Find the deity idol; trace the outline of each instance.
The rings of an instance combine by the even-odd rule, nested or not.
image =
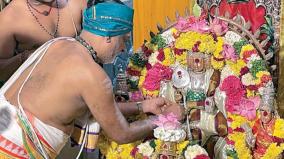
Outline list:
[[[263,157],[271,143],[283,143],[284,139],[283,139],[273,136],[275,122],[278,117],[274,102],[275,102],[274,95],[275,95],[274,88],[272,82],[267,84],[268,85],[264,88],[261,98],[262,96],[261,102],[259,107],[260,115],[260,119],[256,121],[251,131],[248,126],[244,126],[244,127],[246,134],[246,141],[248,145],[253,151],[253,155],[254,159],[259,159]],[[278,156],[279,159],[283,157],[284,156]]]
[[[216,108],[214,96],[215,95],[215,91],[218,86],[220,82],[220,72],[211,68],[210,60],[211,56],[207,54],[196,52],[189,52],[187,59],[188,69],[178,66],[174,70],[172,80],[173,84],[177,91],[182,92],[183,95],[184,105],[187,111],[188,115],[187,121],[188,137],[189,140],[195,140],[200,141],[201,146],[204,146],[208,140],[211,135],[223,137],[227,135],[227,124],[226,119],[223,113]],[[213,151],[214,143],[212,148],[210,145],[211,149],[207,151],[212,154],[214,150]],[[218,138],[213,142],[215,143]]]

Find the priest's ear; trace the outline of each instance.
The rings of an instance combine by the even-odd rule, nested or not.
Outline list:
[[[106,41],[107,43],[111,43],[111,37],[109,35],[107,38],[106,36]]]

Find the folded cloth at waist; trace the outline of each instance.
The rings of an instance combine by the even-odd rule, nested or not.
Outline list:
[[[17,111],[16,107],[8,102],[4,96],[5,95],[0,95],[0,116],[1,114],[0,123],[0,150],[10,152],[15,155],[21,155],[21,157],[26,158],[28,152],[27,147],[30,152],[33,148],[29,146],[29,142],[24,139],[26,135],[22,128],[23,125],[19,122],[17,115]],[[44,123],[26,111],[27,117],[28,115],[29,120],[33,126],[40,141],[44,146],[47,149],[55,154],[55,155],[59,153],[68,140],[69,136],[62,131],[58,129]],[[24,150],[24,154],[22,150]]]

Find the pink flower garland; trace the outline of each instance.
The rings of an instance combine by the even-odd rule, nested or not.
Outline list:
[[[179,128],[180,128],[181,125],[179,121],[178,120],[176,115],[172,113],[170,113],[166,115],[159,115],[157,120],[153,121],[153,123],[159,127],[161,127],[167,130],[173,130]]]
[[[181,32],[195,31],[201,33],[206,33],[210,32],[210,29],[208,25],[206,20],[204,19],[199,19],[195,17],[192,16],[187,19],[180,17],[178,20],[177,24],[175,26],[176,29]]]
[[[222,54],[225,59],[234,61],[235,63],[238,58],[238,56],[236,55],[234,47],[230,46],[232,45],[224,44],[223,46],[223,50]]]
[[[156,63],[153,67],[149,69],[145,78],[145,80],[143,86],[146,89],[150,91],[160,90],[160,82],[163,80],[170,80],[172,76],[173,70],[168,67],[161,65],[163,64],[157,63]]]
[[[253,98],[248,98],[250,99],[245,98],[245,94],[246,92],[239,78],[235,76],[228,76],[223,82],[220,88],[221,90],[225,92],[227,97],[225,102],[226,108],[227,111],[233,114],[236,114],[241,115],[251,120],[255,119],[256,115],[256,109],[259,105],[260,101],[260,99],[258,96]]]
[[[216,17],[210,25],[211,32],[215,33],[217,36],[220,36],[224,34],[228,31],[229,27],[228,29],[228,24],[225,22],[217,18]]]
[[[246,92],[240,80],[240,79],[235,76],[228,76],[223,82],[220,88],[220,90],[224,91],[225,92],[227,97],[225,102],[226,108],[228,112],[234,113],[237,111],[241,100],[244,96]]]

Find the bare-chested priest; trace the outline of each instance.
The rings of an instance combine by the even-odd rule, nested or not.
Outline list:
[[[156,114],[174,112],[181,120],[183,112],[182,108],[176,104],[167,102],[164,98],[158,98],[142,101],[142,103],[130,103],[124,104],[115,102],[113,95],[111,81],[99,64],[111,62],[119,51],[125,47],[124,42],[128,34],[132,29],[133,10],[125,5],[110,0],[109,2],[99,3],[90,7],[84,11],[83,20],[83,30],[79,37],[73,38],[65,37],[57,38],[47,42],[34,52],[27,60],[13,75],[0,90],[0,158],[7,156],[11,158],[33,158],[40,159],[55,158],[63,147],[70,136],[75,130],[75,125],[80,124],[85,132],[81,137],[84,139],[81,143],[90,144],[88,135],[98,135],[101,127],[109,138],[119,143],[126,143],[145,138],[150,134],[155,127],[152,121],[155,116],[149,118],[144,120],[128,123],[124,116],[132,114],[137,114],[140,112]]]
[[[83,11],[87,4],[87,0],[12,0],[0,13],[0,81],[5,82],[28,57],[34,50],[49,40],[56,37],[75,37],[76,33],[81,30],[81,19]]]

